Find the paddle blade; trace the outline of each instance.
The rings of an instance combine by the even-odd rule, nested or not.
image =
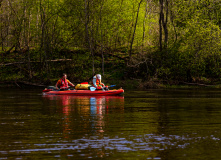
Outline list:
[[[90,91],[95,91],[97,89],[94,87],[90,87]]]
[[[113,87],[117,85],[111,85],[107,87]]]

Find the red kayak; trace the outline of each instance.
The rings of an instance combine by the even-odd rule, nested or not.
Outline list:
[[[92,90],[70,90],[58,91],[50,89],[45,89],[44,91],[43,89],[43,94],[46,95],[67,95],[84,96],[111,96],[120,95],[124,93],[124,90],[123,89],[111,90],[106,91],[100,90],[90,91]]]

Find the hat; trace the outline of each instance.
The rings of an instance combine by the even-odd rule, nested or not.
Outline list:
[[[100,79],[101,79],[101,75],[99,74],[97,74],[97,78]]]

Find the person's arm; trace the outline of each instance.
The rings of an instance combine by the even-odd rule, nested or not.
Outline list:
[[[55,86],[56,88],[57,90],[60,85],[60,80],[58,80]]]
[[[75,85],[68,80],[67,79],[68,84],[73,87],[75,87]]]
[[[102,87],[105,87],[104,83],[101,82]]]
[[[97,87],[96,82],[96,78],[93,78],[93,82],[92,80],[94,87]]]

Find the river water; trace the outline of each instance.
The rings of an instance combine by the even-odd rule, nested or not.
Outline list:
[[[134,160],[142,160],[146,159],[163,160],[187,160],[200,159],[204,160],[213,159],[220,159],[221,143],[220,145],[221,133],[221,91],[217,89],[181,89],[138,91],[125,91],[124,96],[95,97],[73,96],[45,96],[41,94],[41,89],[0,89],[0,160],[5,159],[45,159],[49,160],[82,159]]]

